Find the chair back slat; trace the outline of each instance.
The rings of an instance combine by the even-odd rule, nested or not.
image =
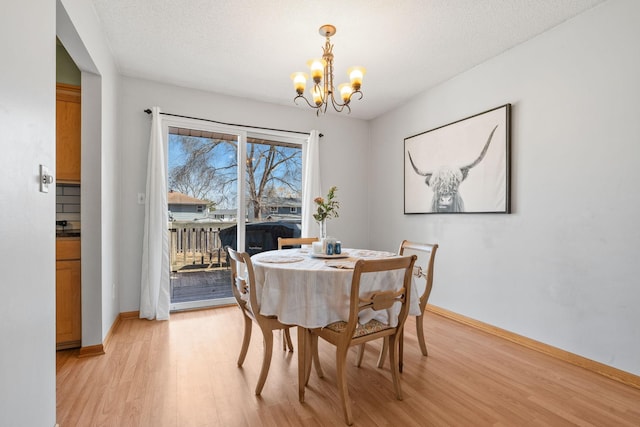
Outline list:
[[[402,288],[399,292],[385,292],[376,294],[373,300],[373,310],[378,311],[390,308],[397,302],[404,304],[406,293],[406,289]]]
[[[306,237],[292,238],[288,238],[278,237],[278,251],[286,247],[305,245],[309,245],[320,240],[316,237]]]
[[[367,308],[370,308],[376,311],[384,310],[392,307],[396,302],[403,303],[405,295],[405,290],[403,288],[397,291],[388,291],[376,292],[370,295],[370,297],[364,300],[360,299],[361,303],[359,309],[361,311]]]

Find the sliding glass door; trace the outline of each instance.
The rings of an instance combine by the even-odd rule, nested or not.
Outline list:
[[[291,237],[300,235],[302,188],[302,137],[293,138],[275,133],[259,133],[235,127],[224,127],[190,119],[165,120],[168,167],[168,197],[171,275],[171,309],[176,310],[232,303],[230,272],[225,250],[227,246],[252,254],[276,248],[278,236]]]

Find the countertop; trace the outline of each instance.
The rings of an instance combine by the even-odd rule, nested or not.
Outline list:
[[[81,235],[79,231],[57,231],[56,234],[56,238],[80,238]]]

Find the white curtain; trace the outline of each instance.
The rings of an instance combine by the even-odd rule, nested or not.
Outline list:
[[[315,210],[314,198],[321,196],[321,183],[320,172],[319,149],[319,131],[313,129],[307,142],[305,162],[305,174],[303,178],[304,186],[303,190],[302,211],[302,226],[301,233],[302,237],[312,237],[319,236],[319,226],[312,216]]]
[[[140,306],[140,318],[164,320],[169,319],[170,298],[169,263],[168,218],[167,191],[167,165],[162,137],[162,131],[159,107],[153,107],[151,132],[148,155],[146,189],[145,214],[142,265]]]

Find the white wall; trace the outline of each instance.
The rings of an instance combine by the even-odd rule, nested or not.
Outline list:
[[[640,57],[637,53],[637,42],[640,38],[640,2],[633,0],[611,0],[415,98],[409,105],[371,122],[372,146],[371,170],[386,170],[385,174],[372,174],[369,201],[372,246],[393,250],[403,238],[439,243],[433,292],[430,303],[640,376],[640,285],[640,226],[640,194],[637,175],[640,156]],[[512,214],[508,215],[403,215],[403,138],[508,103],[512,103]]]
[[[3,0],[0,18],[0,55],[3,59],[0,68],[0,142],[1,146],[0,167],[2,174],[0,181],[0,257],[2,299],[0,317],[0,426],[54,426],[55,419],[55,186],[46,194],[39,192],[39,164],[47,165],[53,172],[55,168],[55,4],[44,0],[33,1],[28,8],[19,0]]]
[[[122,202],[118,230],[121,237],[120,270],[120,310],[124,312],[138,310],[139,306],[144,206],[137,203],[137,193],[145,193],[147,155],[150,127],[150,116],[142,111],[155,105],[161,107],[163,112],[214,120],[222,122],[308,132],[316,128],[325,135],[320,141],[323,193],[332,185],[340,187],[337,194],[341,203],[340,218],[331,220],[328,226],[329,233],[340,237],[346,246],[367,248],[368,244],[367,179],[366,153],[369,145],[368,122],[332,115],[318,117],[309,109],[273,105],[157,83],[123,76],[120,89],[121,97],[119,118],[121,125],[118,137],[122,156],[120,164]]]
[[[27,6],[17,0],[8,0],[3,3],[0,19],[0,44],[3,58],[9,58],[0,68],[0,121],[3,154],[0,159],[4,179],[0,180],[0,207],[20,205],[20,209],[0,209],[2,246],[0,252],[4,288],[3,308],[0,312],[0,340],[3,344],[0,354],[0,426],[53,426],[56,421],[55,319],[55,187],[47,194],[39,193],[38,164],[48,165],[55,178],[55,96],[56,36],[57,34],[83,73],[83,95],[82,246],[83,346],[100,344],[118,313],[118,306],[113,287],[117,273],[117,236],[115,224],[118,203],[115,122],[117,74],[90,3],[79,0],[38,1]]]
[[[112,56],[100,28],[100,24],[90,2],[79,0],[58,0],[57,32],[59,38],[82,73],[82,157],[81,188],[82,251],[82,347],[101,345],[119,312],[117,279],[119,243],[117,216],[119,201],[118,183],[119,175],[116,111],[117,100],[118,76]]]

